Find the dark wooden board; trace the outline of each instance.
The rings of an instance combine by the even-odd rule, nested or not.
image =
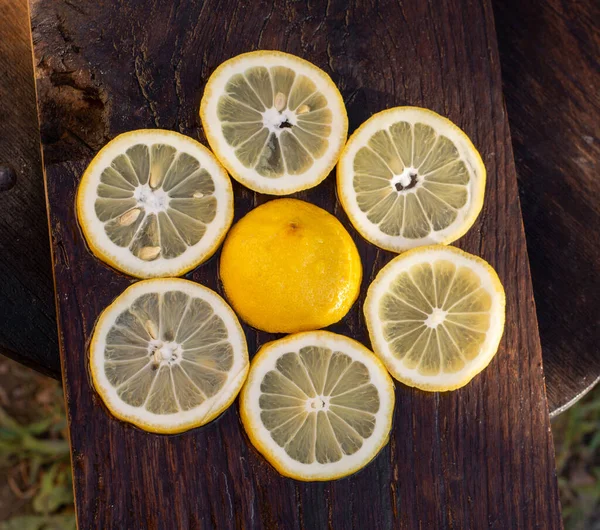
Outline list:
[[[600,348],[599,344],[600,314],[597,294],[600,290],[600,175],[600,2],[570,2],[562,0],[504,0],[494,3],[506,102],[513,142],[541,336],[548,401],[551,412],[559,413],[587,392],[600,378]]]
[[[307,4],[302,2],[100,2],[32,1],[32,28],[60,331],[59,335],[73,457],[77,511],[80,528],[419,528],[561,528],[560,513],[536,319],[508,126],[504,108],[492,10],[489,0],[388,3],[336,2]],[[507,290],[507,324],[500,351],[488,369],[463,390],[444,394],[429,394],[398,385],[394,430],[389,444],[371,465],[353,477],[332,483],[304,484],[280,477],[248,444],[240,426],[236,404],[209,426],[174,437],[151,435],[115,420],[107,414],[87,377],[87,342],[99,312],[132,281],[101,264],[87,251],[74,216],[74,192],[83,169],[102,144],[123,130],[156,126],[177,130],[205,141],[197,112],[204,82],[221,60],[254,48],[276,48],[301,55],[327,70],[341,89],[353,129],[374,112],[398,104],[425,105],[449,117],[466,130],[480,150],[489,173],[483,215],[458,245],[487,259],[497,270]],[[335,198],[333,177],[320,186],[297,195],[335,213],[350,230],[362,254],[366,285],[392,255],[367,244],[353,231]],[[368,343],[361,314],[362,296],[346,318],[332,329]],[[267,199],[236,185],[236,218]],[[219,291],[216,258],[187,276]],[[272,337],[246,328],[250,352]]]
[[[600,377],[600,361],[594,332],[598,326],[595,298],[575,293],[593,292],[598,289],[600,260],[595,230],[600,216],[600,181],[596,178],[600,147],[598,125],[599,92],[585,88],[600,85],[598,28],[592,23],[599,18],[600,4],[592,2],[579,3],[575,9],[559,0],[493,0],[502,69],[503,85],[512,137],[542,345],[548,404],[551,416],[562,411],[591,388]],[[0,164],[9,164],[18,170],[17,186],[0,197],[5,208],[0,211],[0,247],[3,255],[11,257],[0,262],[0,352],[49,375],[60,378],[60,367],[43,186],[32,70],[27,0],[0,0],[0,10],[3,14],[1,29],[6,38],[0,39],[0,122],[4,128],[0,140]],[[569,204],[567,222],[563,224],[564,189],[577,189],[583,186],[592,193],[580,193]],[[14,220],[20,218],[27,222],[15,225]],[[561,112],[547,112],[554,107]],[[548,187],[548,174],[553,184]]]
[[[25,1],[0,0],[0,165],[10,164],[17,174],[17,181],[12,189],[0,193],[0,353],[7,354],[36,369],[54,376],[60,369],[48,231],[41,168],[39,137],[37,122],[29,24]]]

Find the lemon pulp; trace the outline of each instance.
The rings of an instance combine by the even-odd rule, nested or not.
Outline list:
[[[235,178],[253,190],[280,195],[311,187],[325,178],[336,162],[345,141],[347,132],[347,118],[341,95],[327,74],[312,64],[292,55],[273,51],[257,51],[237,56],[220,65],[208,81],[201,104],[201,115],[207,138],[215,153]]]
[[[341,201],[353,224],[366,239],[383,248],[398,252],[426,244],[451,242],[462,235],[470,228],[482,207],[485,184],[485,169],[479,154],[464,132],[448,120],[429,110],[412,107],[399,107],[375,114],[353,134],[342,154],[338,168],[338,189]]]
[[[497,350],[504,326],[505,295],[501,284],[494,270],[482,259],[463,252],[453,247],[431,246],[414,249],[399,256],[382,269],[369,289],[364,308],[368,326],[375,352],[381,356],[391,373],[402,382],[427,390],[449,390],[465,385],[490,362]]]
[[[241,396],[241,413],[244,426],[252,442],[279,471],[300,480],[326,480],[347,475],[366,465],[386,442],[390,430],[394,399],[393,385],[385,369],[373,354],[357,342],[334,333],[317,331],[296,334],[268,344],[261,349],[253,361],[249,378]]]

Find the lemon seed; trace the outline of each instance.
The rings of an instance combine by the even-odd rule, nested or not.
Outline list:
[[[287,97],[282,92],[278,92],[275,97],[274,105],[276,110],[278,111],[282,111],[286,106],[287,101]]]
[[[151,320],[146,320],[144,327],[152,339],[157,339],[158,333],[157,327],[155,323]],[[155,356],[156,356],[159,350],[154,351]]]
[[[162,180],[162,175],[160,171],[156,170],[151,170],[150,178],[149,180],[149,184],[152,189],[156,189],[160,184]]]
[[[310,112],[310,110],[311,110],[309,106],[305,104],[303,104],[297,109],[296,114],[298,115]]]
[[[142,248],[139,253],[139,257],[140,259],[149,261],[155,258],[160,254],[161,248],[158,246],[154,246],[152,247],[148,246]]]
[[[119,224],[123,226],[128,226],[134,223],[138,218],[141,212],[140,208],[135,208],[130,210],[122,215],[119,219]]]

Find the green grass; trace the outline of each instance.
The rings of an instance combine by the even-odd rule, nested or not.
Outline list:
[[[600,384],[579,402],[553,420],[552,425],[555,446],[557,471],[565,530],[600,530]]]
[[[0,406],[0,467],[9,470],[7,478],[11,490],[17,498],[31,500],[26,506],[28,514],[15,516],[0,524],[0,530],[75,530],[76,526],[73,505],[73,494],[70,461],[69,445],[65,438],[66,430],[66,421],[61,401],[47,418],[24,425],[13,418]]]

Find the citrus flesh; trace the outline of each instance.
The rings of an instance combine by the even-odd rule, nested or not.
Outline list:
[[[394,406],[394,389],[392,381],[381,362],[366,348],[352,339],[326,331],[314,331],[291,335],[263,346],[253,359],[248,379],[240,396],[240,412],[244,427],[252,443],[281,474],[303,481],[337,479],[355,472],[371,461],[388,441]]]
[[[216,293],[198,284],[182,279],[154,279],[135,283],[123,292],[101,315],[95,327],[90,348],[90,366],[94,386],[108,408],[114,416],[150,432],[175,433],[205,424],[225,410],[235,399],[246,377],[249,365],[245,336],[233,311]]]
[[[79,185],[76,207],[79,222],[88,245],[95,255],[113,267],[133,276],[143,278],[182,275],[210,257],[222,241],[233,219],[233,193],[228,175],[209,150],[192,139],[175,132],[155,129],[131,131],[115,138],[97,154],[86,170]]]
[[[284,195],[315,186],[325,178],[333,168],[346,141],[348,124],[345,107],[339,91],[328,75],[316,66],[296,56],[276,51],[256,51],[237,56],[221,64],[208,80],[202,100],[200,113],[205,133],[212,149],[234,178],[252,190],[277,195]]]
[[[311,204],[294,199],[278,199],[259,206],[236,223],[229,233],[223,247],[220,263],[220,275],[226,296],[240,317],[254,327],[264,331],[289,333],[321,328],[339,321],[348,311],[358,296],[362,274],[360,258],[353,240],[340,222],[325,210]]]
[[[463,386],[488,365],[496,352],[504,329],[505,313],[505,294],[497,274],[486,261],[453,247],[437,245],[414,249],[398,256],[381,270],[369,288],[364,307],[364,312],[374,351],[383,360],[391,374],[401,382],[424,390],[437,391],[452,390]]]
[[[352,223],[365,239],[382,248],[396,252],[434,243],[446,244],[458,239],[472,226],[482,207],[486,180],[486,172],[480,155],[464,132],[447,119],[429,110],[415,107],[398,107],[377,113],[365,122],[350,138],[340,158],[337,171],[338,196]]]

